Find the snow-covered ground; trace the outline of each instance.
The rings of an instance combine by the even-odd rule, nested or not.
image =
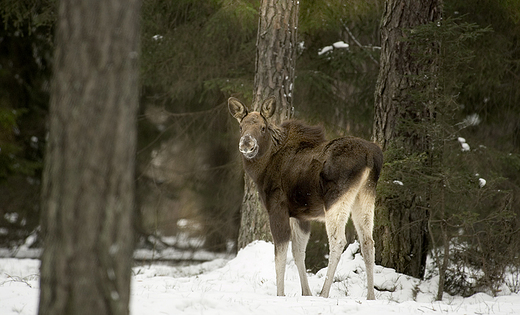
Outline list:
[[[364,264],[360,255],[356,253],[359,247],[357,243],[351,244],[343,254],[330,295],[328,299],[317,297],[323,283],[326,269],[310,275],[309,280],[314,297],[301,297],[297,270],[290,255],[287,263],[286,284],[286,297],[276,297],[274,262],[274,248],[272,244],[260,241],[250,244],[231,260],[219,258],[202,264],[180,267],[154,265],[134,268],[131,299],[131,315],[177,314],[285,314],[400,314],[520,314],[520,295],[513,293],[497,297],[481,294],[466,298],[445,295],[443,301],[435,303],[436,280],[420,281],[379,266],[375,267],[376,301],[366,301]],[[0,315],[37,314],[39,260],[2,258],[0,262]]]

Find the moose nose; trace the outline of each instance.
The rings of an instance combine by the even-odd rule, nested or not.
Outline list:
[[[249,159],[253,158],[256,154],[258,150],[258,147],[256,139],[250,135],[244,135],[240,140],[239,146],[239,150],[245,157]]]

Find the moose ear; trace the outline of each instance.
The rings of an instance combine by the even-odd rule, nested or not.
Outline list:
[[[243,104],[237,99],[231,96],[228,100],[228,107],[230,112],[232,116],[238,120],[238,122],[242,122],[241,121],[247,114],[248,113],[246,108],[244,104]]]
[[[268,98],[262,103],[261,110],[261,115],[265,118],[267,119],[271,117],[275,113],[276,105],[276,98],[273,96],[272,96]]]

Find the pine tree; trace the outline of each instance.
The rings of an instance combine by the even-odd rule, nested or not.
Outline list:
[[[130,284],[133,251],[134,171],[138,98],[139,15],[140,1],[60,1],[56,38],[56,46],[53,81],[51,90],[50,127],[43,181],[42,204],[42,232],[44,239],[41,270],[39,314],[129,314]]]
[[[267,97],[272,96],[276,97],[277,110],[272,119],[278,123],[290,118],[293,112],[292,101],[297,41],[298,11],[298,0],[285,0],[281,1],[271,0],[264,0],[261,5],[256,50],[256,66],[253,97],[253,109],[258,110],[262,103]],[[237,247],[242,248],[251,242],[258,239],[271,239],[268,220],[266,211],[261,207],[256,188],[252,180],[246,176],[244,194],[241,211],[241,221]]]
[[[388,151],[392,149],[398,150],[401,154],[414,156],[418,165],[430,162],[429,156],[423,156],[421,152],[429,152],[432,145],[429,135],[420,129],[409,128],[408,123],[413,123],[417,126],[434,118],[435,114],[430,102],[418,102],[412,97],[417,90],[424,88],[416,78],[426,73],[434,73],[437,65],[433,63],[421,63],[415,56],[418,49],[405,40],[406,35],[405,30],[432,22],[441,21],[442,0],[419,1],[387,0],[381,24],[381,51],[379,76],[376,87],[375,100],[374,138],[386,151],[385,159],[387,164],[396,158],[388,155]],[[376,208],[374,236],[376,245],[376,262],[402,273],[421,278],[424,274],[429,243],[428,230],[429,208],[429,194],[420,196],[412,192],[404,198],[396,199],[384,195]],[[435,52],[439,44],[432,40],[429,49]]]

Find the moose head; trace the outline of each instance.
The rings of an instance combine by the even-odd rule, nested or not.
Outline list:
[[[271,143],[271,137],[269,133],[269,129],[270,125],[268,119],[273,116],[276,108],[276,100],[274,96],[272,96],[263,101],[260,112],[255,111],[249,112],[244,104],[236,98],[231,97],[228,101],[229,110],[232,116],[236,118],[240,125],[240,133],[239,150],[247,160],[257,159],[262,157],[269,151]]]

